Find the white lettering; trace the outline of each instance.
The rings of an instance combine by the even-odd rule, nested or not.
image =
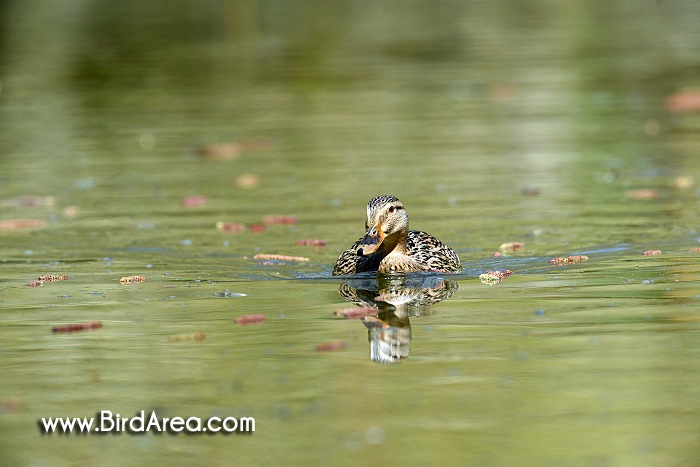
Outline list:
[[[115,424],[112,412],[108,410],[101,410],[100,413],[100,424],[99,429],[104,432],[104,431],[108,432],[113,429]],[[108,425],[104,424],[107,420],[110,424]]]
[[[207,426],[209,431],[216,432],[220,431],[221,427],[220,425],[221,419],[218,417],[211,417],[208,422]],[[216,421],[216,426],[211,423],[213,422]]]
[[[227,417],[223,419],[215,416],[202,420],[202,418],[193,416],[186,419],[178,417],[159,419],[155,411],[151,411],[148,417],[143,410],[136,413],[134,417],[123,417],[108,410],[102,410],[97,413],[98,422],[92,431],[96,418],[75,418],[51,417],[38,419],[37,423],[40,431],[44,433],[67,433],[111,432],[118,432],[139,433],[151,431],[161,432],[165,430],[178,433],[184,430],[190,433],[212,432],[217,434],[222,428],[227,432],[255,432],[255,419],[251,417],[242,417],[238,419],[234,417]]]
[[[145,415],[143,409],[138,416],[138,414],[130,419],[129,425],[129,429],[134,432],[143,432],[145,428]],[[139,425],[135,427],[135,423],[139,423]]]
[[[46,418],[42,418],[41,420],[43,425],[43,429],[44,433],[51,433],[55,431],[56,427],[57,424],[60,419],[58,419],[48,418],[48,422]]]
[[[238,422],[236,418],[232,417],[226,417],[223,421],[223,429],[230,433],[236,431],[236,430],[238,426]],[[232,421],[234,426],[230,427],[228,425],[228,421]]]
[[[242,417],[238,420],[240,421],[241,428],[240,428],[242,432],[255,432],[255,419],[252,417]]]
[[[201,419],[198,417],[191,417],[186,420],[186,421],[185,425],[187,429],[187,431],[194,433],[195,432],[200,432],[202,428],[201,423]],[[193,428],[190,424],[190,423],[193,419],[196,423],[196,426]]]
[[[184,421],[183,418],[179,417],[175,417],[171,419],[170,424],[170,430],[175,432],[179,432],[183,430],[184,425]]]
[[[158,419],[156,414],[155,411],[152,411],[147,426],[145,427],[145,431],[151,431],[153,430],[161,432],[162,428],[160,427]]]

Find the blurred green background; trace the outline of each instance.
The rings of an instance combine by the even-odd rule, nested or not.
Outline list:
[[[700,177],[700,4],[696,1],[250,1],[33,1],[0,2],[0,323],[5,337],[0,344],[0,465],[290,464],[555,465],[695,465],[700,454],[700,345],[698,341],[698,181]],[[397,365],[377,365],[368,358],[367,330],[358,321],[334,319],[333,310],[348,306],[330,272],[339,253],[362,235],[366,201],[379,194],[395,194],[405,203],[413,228],[430,232],[456,249],[466,267],[454,294],[411,322],[410,358]],[[104,408],[128,416],[151,408],[166,416],[255,416],[257,432],[252,435],[39,435],[36,420],[45,416],[87,417]],[[51,334],[53,325],[100,321],[103,328],[85,333]],[[491,269],[512,269],[515,275],[490,288],[476,277]],[[252,258],[259,253],[304,256],[310,261],[265,264]],[[557,268],[548,260],[576,253],[588,255],[588,262]],[[525,242],[522,252],[493,258],[502,242]],[[262,326],[238,326],[234,319],[249,314],[265,314]],[[69,280],[27,287],[42,274],[68,275]],[[121,285],[120,277],[143,274],[144,284]],[[343,342],[340,351],[317,352],[318,344]],[[326,247],[299,246],[303,239],[325,239]],[[241,225],[239,232],[216,230],[219,222]],[[268,216],[287,216],[288,224],[271,223]]]

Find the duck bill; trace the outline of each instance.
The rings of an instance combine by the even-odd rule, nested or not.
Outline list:
[[[380,224],[376,223],[378,224],[370,228],[367,232],[365,236],[361,241],[357,249],[357,254],[361,256],[369,255],[375,252],[379,247],[385,238],[385,234],[381,228]]]

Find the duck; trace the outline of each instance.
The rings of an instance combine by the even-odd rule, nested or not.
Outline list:
[[[454,250],[430,234],[420,231],[409,230],[409,217],[403,204],[397,197],[390,195],[375,196],[368,202],[365,225],[366,233],[348,249],[342,252],[333,269],[333,275],[350,275],[362,272],[371,271],[387,274],[414,272],[430,272],[453,273],[462,271],[461,261]]]

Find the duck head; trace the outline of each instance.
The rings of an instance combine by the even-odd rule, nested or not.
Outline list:
[[[405,243],[408,232],[408,216],[403,205],[399,199],[393,196],[387,195],[373,198],[367,205],[367,216],[365,225],[366,233],[356,250],[357,255],[366,256],[379,251],[385,255],[389,253],[400,243]]]

